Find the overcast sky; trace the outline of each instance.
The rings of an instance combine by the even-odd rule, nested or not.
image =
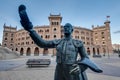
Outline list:
[[[120,31],[120,0],[0,0],[0,43],[2,43],[3,30],[3,26],[5,22],[7,26],[12,25],[10,26],[16,27],[16,25],[18,29],[20,29],[22,28],[19,21],[20,19],[18,13],[18,7],[21,3],[22,4],[26,5],[27,9],[27,14],[28,12],[29,17],[32,22],[34,26],[39,25],[49,25],[48,16],[49,16],[51,12],[51,14],[58,14],[60,13],[63,18],[62,21],[62,25],[63,25],[68,22],[72,24],[72,25],[79,26],[91,29],[91,25],[95,25],[95,26],[99,25],[100,26],[104,25],[105,19],[106,21],[106,16],[110,16],[111,26],[111,36],[113,45],[115,43],[120,44],[120,33],[116,33],[116,34],[113,32]]]

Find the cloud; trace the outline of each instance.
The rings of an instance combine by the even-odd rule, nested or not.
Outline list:
[[[120,33],[120,30],[116,31],[113,33]]]

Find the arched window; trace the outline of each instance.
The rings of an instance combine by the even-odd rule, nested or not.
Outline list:
[[[54,35],[54,38],[56,38],[56,35]]]
[[[83,31],[80,33],[84,35],[86,33]]]
[[[105,44],[105,42],[102,42],[102,44]]]
[[[11,38],[11,41],[13,41],[13,38]]]
[[[31,44],[35,43],[33,42],[32,40]]]
[[[11,37],[13,37],[13,33],[12,32]]]
[[[80,32],[78,30],[74,30],[76,31],[74,32],[78,34]]]
[[[86,32],[87,37],[89,34],[89,32]]]
[[[5,33],[5,36],[8,36],[8,33]]]
[[[57,25],[59,25],[59,22],[57,22]]]
[[[105,32],[101,32],[102,36],[104,33]]]
[[[7,38],[4,39],[7,40]]]
[[[56,28],[54,28],[54,31],[56,31]]]
[[[61,39],[62,38],[65,36],[61,35]]]
[[[5,48],[7,45],[8,44],[4,44]]]

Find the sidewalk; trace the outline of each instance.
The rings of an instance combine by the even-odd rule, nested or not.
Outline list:
[[[98,65],[103,69],[103,73],[96,73],[89,71],[87,71],[88,79],[91,80],[120,80],[120,71],[119,73],[120,69],[120,57],[119,59],[118,54],[110,54],[112,55],[107,56],[109,55],[103,56],[101,57],[103,58],[95,58],[91,57],[89,58],[98,64],[96,65]]]

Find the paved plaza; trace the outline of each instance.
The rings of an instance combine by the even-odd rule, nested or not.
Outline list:
[[[25,64],[25,63],[29,57],[22,57],[22,58],[10,60],[1,60],[0,63],[0,80],[54,80],[54,76],[55,66],[56,62],[55,64],[55,57],[51,57],[51,61],[52,61],[50,66],[48,67],[38,67],[28,68]],[[90,59],[100,66],[103,70],[103,73],[96,73],[90,70],[91,69],[87,69],[86,73],[87,71],[88,80],[120,80],[120,59],[117,54],[114,54],[110,55],[110,57],[106,55],[105,58],[103,55],[102,58],[94,58],[91,56],[90,55]]]

